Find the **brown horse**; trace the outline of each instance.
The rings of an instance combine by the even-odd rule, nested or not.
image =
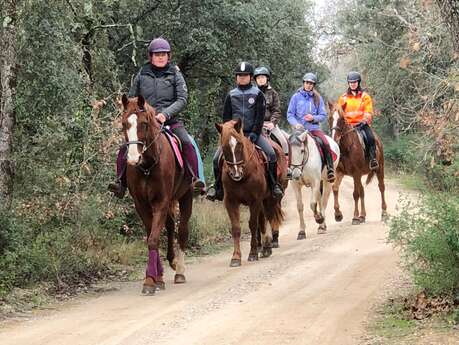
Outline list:
[[[339,187],[344,175],[352,176],[354,183],[354,189],[353,193],[354,203],[354,215],[351,223],[355,225],[365,222],[366,212],[364,198],[364,188],[361,181],[362,176],[367,175],[366,184],[368,185],[376,174],[381,197],[382,221],[387,217],[387,207],[384,194],[385,190],[384,177],[384,158],[383,147],[379,138],[375,133],[376,151],[376,156],[379,166],[375,171],[369,169],[369,162],[366,157],[364,148],[362,145],[356,128],[346,123],[343,113],[343,109],[336,104],[329,102],[328,104],[331,116],[329,116],[329,125],[332,137],[338,144],[341,152],[341,156],[337,171],[337,177],[333,186],[335,217],[335,221],[341,221],[343,217],[339,204],[338,197]],[[359,199],[360,201],[360,213],[359,210]]]
[[[182,283],[186,282],[185,275],[184,256],[188,238],[188,222],[192,212],[193,191],[190,179],[185,177],[184,172],[176,162],[173,150],[165,134],[155,116],[155,109],[145,102],[142,96],[128,99],[124,94],[122,100],[123,108],[122,123],[128,149],[127,154],[127,182],[129,191],[134,201],[136,209],[143,222],[147,235],[149,258],[142,293],[147,294],[154,294],[157,289],[164,289],[163,270],[158,248],[161,230],[166,226],[168,237],[167,258],[171,267],[176,271],[174,283]],[[180,223],[178,231],[178,246],[174,252],[175,220],[175,206],[178,201],[180,212]]]
[[[240,204],[247,205],[250,211],[249,227],[251,231],[251,246],[248,261],[258,260],[257,239],[257,231],[261,233],[262,257],[269,257],[272,253],[272,229],[278,229],[284,217],[281,208],[281,201],[273,198],[266,180],[266,172],[264,164],[254,144],[243,135],[241,119],[215,125],[220,135],[220,139],[223,155],[222,178],[224,193],[224,204],[227,210],[231,223],[231,230],[234,243],[234,249],[230,265],[232,267],[241,266],[241,259],[240,238],[241,234],[240,217]],[[279,180],[286,186],[286,159],[279,145],[273,145],[278,159],[278,165],[281,171]],[[266,220],[270,222],[271,230],[266,225]]]

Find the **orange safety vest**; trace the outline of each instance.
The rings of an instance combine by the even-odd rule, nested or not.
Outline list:
[[[344,117],[347,123],[354,126],[360,122],[364,120],[364,116],[368,118],[368,122],[371,123],[373,114],[373,109],[372,100],[370,96],[365,92],[360,91],[356,95],[347,92],[339,97],[338,103],[344,111]]]

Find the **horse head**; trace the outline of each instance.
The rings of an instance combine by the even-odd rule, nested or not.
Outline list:
[[[295,130],[295,132],[289,137],[289,141],[291,149],[291,161],[290,165],[292,170],[292,175],[293,179],[297,180],[301,177],[303,170],[304,166],[308,161],[309,157],[308,142],[308,131],[299,130]]]
[[[160,124],[155,117],[155,109],[148,104],[142,96],[130,98],[123,94],[122,99],[123,108],[122,119],[123,130],[128,148],[127,160],[128,164],[139,167],[143,167],[145,169],[154,165],[155,159],[148,151],[158,137],[161,132]]]
[[[349,126],[346,122],[344,116],[344,110],[337,102],[335,103],[329,101],[328,103],[329,113],[332,115],[328,117],[328,122],[331,133],[331,136],[335,141],[339,145],[344,133],[345,133],[349,130]]]
[[[246,152],[247,146],[250,142],[244,135],[242,131],[242,120],[240,119],[229,121],[223,124],[215,124],[217,130],[220,134],[220,140],[224,159],[229,171],[229,175],[232,180],[237,182],[243,180],[245,169]]]

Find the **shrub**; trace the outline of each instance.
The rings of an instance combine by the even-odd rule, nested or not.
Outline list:
[[[392,219],[390,226],[389,241],[400,247],[404,262],[412,274],[416,285],[434,294],[453,294],[459,287],[459,199],[458,195],[436,194],[422,197],[418,203],[414,204],[408,201],[402,203],[402,212]]]

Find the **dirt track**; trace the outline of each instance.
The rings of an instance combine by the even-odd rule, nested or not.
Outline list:
[[[351,181],[346,178],[342,183],[341,207],[345,217],[343,223],[334,223],[332,200],[327,213],[328,235],[317,235],[311,212],[307,207],[306,218],[308,239],[297,242],[298,220],[293,192],[289,191],[284,204],[288,218],[281,229],[280,248],[275,250],[272,257],[252,263],[247,263],[248,243],[243,246],[243,265],[239,268],[229,268],[230,252],[195,260],[187,266],[187,285],[172,285],[173,273],[169,268],[166,272],[167,290],[150,297],[140,296],[141,282],[123,284],[121,290],[106,293],[97,297],[85,298],[54,312],[38,312],[31,320],[10,322],[0,325],[0,345],[90,345],[229,344],[340,344],[358,344],[370,308],[396,266],[397,256],[385,242],[387,227],[380,222],[380,194],[375,183],[366,188],[367,212],[367,224],[351,226],[352,202]],[[398,195],[396,186],[388,182],[385,188],[389,214],[393,212]]]

